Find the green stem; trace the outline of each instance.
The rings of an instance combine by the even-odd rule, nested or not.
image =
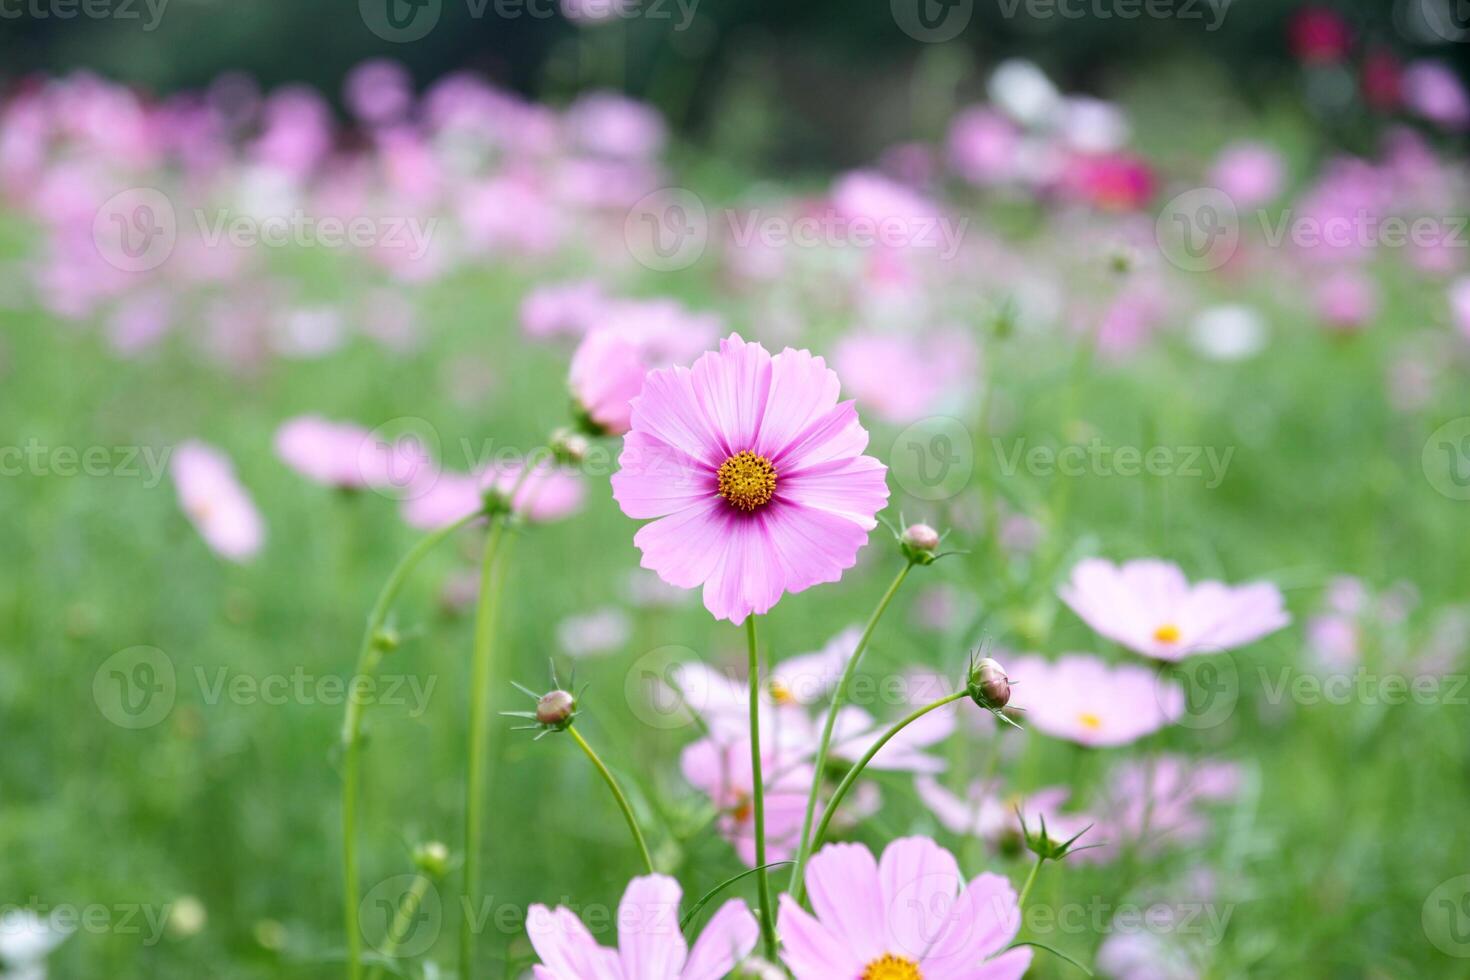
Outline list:
[[[383,946],[379,951],[385,960],[393,960],[401,944],[400,937],[407,932],[417,911],[422,903],[423,898],[431,884],[429,877],[423,874],[419,874],[401,900],[397,908]],[[383,972],[383,965],[379,964],[373,967],[369,974],[369,980],[379,980]]]
[[[655,873],[654,863],[643,835],[628,801],[613,775],[581,734],[574,726],[568,725],[567,730],[582,749],[607,784],[620,808],[637,845],[649,873]]]
[[[823,775],[837,716],[844,702],[847,688],[876,626],[912,568],[914,563],[908,561],[897,575],[871,615],[856,647],[848,661],[833,693],[832,702],[826,717],[814,762],[814,775],[808,798],[797,852],[787,890],[791,894],[799,896],[805,863],[815,845],[810,837]]]
[[[759,724],[760,684],[755,615],[750,613],[746,619],[748,644],[749,688],[749,713],[755,854],[760,912],[760,922],[766,958],[774,963],[776,956],[776,939],[766,854],[764,793]]]
[[[837,787],[823,814],[812,840],[813,852],[820,846],[840,804],[865,768],[881,749],[904,728],[931,712],[968,696],[967,690],[961,690],[915,710],[884,733],[848,771]],[[803,893],[802,882],[789,889],[794,899],[800,903]]]
[[[489,708],[494,640],[505,580],[504,567],[508,559],[509,548],[501,549],[508,517],[493,520],[482,558],[479,599],[475,626],[469,711],[464,833],[464,904],[461,928],[461,976],[475,976],[473,957],[475,948],[474,921],[479,902],[479,863],[481,843],[481,826],[489,728]]]
[[[366,704],[363,698],[348,697],[341,735],[343,750],[342,824],[344,875],[344,925],[347,933],[348,975],[353,980],[361,978],[362,937],[357,917],[359,902],[359,873],[357,855],[358,797],[360,793],[361,731]],[[370,611],[360,646],[351,691],[360,690],[375,671],[383,653],[378,637],[399,594],[413,571],[428,553],[453,533],[482,516],[476,513],[426,535],[407,552],[390,574]]]
[[[1032,867],[1026,879],[1018,899],[1018,908],[1024,910],[1026,900],[1042,866],[1046,859],[1038,854],[1036,862]]]

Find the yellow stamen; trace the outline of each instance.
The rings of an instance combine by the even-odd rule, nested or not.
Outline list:
[[[796,699],[795,696],[787,686],[779,681],[773,679],[770,683],[770,691],[772,699],[779,705],[789,705],[795,703]]]
[[[1078,715],[1079,722],[1086,728],[1093,731],[1099,731],[1103,726],[1103,720],[1096,714],[1088,712],[1084,712]]]
[[[730,457],[718,469],[718,493],[733,506],[744,511],[753,511],[769,502],[775,491],[777,480],[776,470],[768,459],[749,451],[742,451]]]
[[[1181,639],[1181,631],[1175,624],[1167,623],[1158,627],[1153,634],[1153,638],[1158,642],[1168,644],[1176,643]]]
[[[923,980],[923,975],[914,961],[886,953],[882,958],[869,962],[861,975],[860,980]]]

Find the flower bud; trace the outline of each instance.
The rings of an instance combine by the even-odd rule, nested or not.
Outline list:
[[[428,877],[437,879],[444,877],[448,870],[450,855],[449,849],[444,843],[437,841],[430,841],[418,845],[413,851],[413,861],[418,870]]]
[[[998,711],[1006,706],[1010,698],[1010,683],[1003,667],[995,659],[987,657],[975,663],[970,673],[968,688],[969,695],[978,705],[993,711]]]
[[[574,715],[576,706],[574,696],[565,690],[553,690],[538,699],[535,711],[535,719],[539,724],[550,727],[559,728],[568,724]]]
[[[937,559],[936,552],[940,545],[940,535],[934,528],[926,524],[918,523],[907,526],[900,536],[900,543],[904,554],[911,562],[928,565]]]
[[[581,464],[585,459],[591,447],[590,439],[586,435],[563,426],[552,433],[550,447],[553,454],[559,462],[575,466]]]

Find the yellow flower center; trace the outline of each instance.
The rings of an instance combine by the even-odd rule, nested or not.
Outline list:
[[[886,953],[882,958],[869,962],[861,975],[860,980],[923,980],[923,975],[914,961]]]
[[[1101,717],[1096,714],[1089,712],[1084,712],[1078,715],[1078,719],[1082,726],[1090,730],[1095,731],[1100,730],[1103,726],[1103,721]]]
[[[1171,623],[1167,623],[1157,627],[1153,634],[1153,638],[1158,642],[1168,644],[1176,643],[1181,639],[1181,631],[1177,626]]]
[[[768,459],[749,451],[742,451],[730,457],[718,469],[718,493],[733,506],[748,513],[770,502],[776,488],[777,476],[775,468]]]
[[[778,680],[773,679],[770,683],[770,693],[773,700],[779,705],[789,705],[796,702],[795,696],[787,686]]]

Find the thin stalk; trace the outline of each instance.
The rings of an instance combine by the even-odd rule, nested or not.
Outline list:
[[[401,939],[409,929],[427,891],[432,883],[427,875],[419,874],[400,901],[382,947],[379,951],[385,960],[393,960],[402,943]],[[368,976],[368,980],[380,980],[384,968],[381,963],[373,966]]]
[[[341,733],[343,752],[342,823],[344,878],[344,925],[347,933],[348,973],[351,980],[360,980],[362,968],[362,937],[358,921],[359,893],[359,874],[357,852],[358,798],[360,794],[361,731],[366,704],[364,699],[349,696]],[[390,574],[370,611],[360,645],[351,691],[360,690],[375,671],[382,655],[377,639],[398,596],[411,574],[426,555],[445,539],[483,515],[476,513],[426,535],[407,552]]]
[[[863,653],[876,626],[913,566],[913,562],[907,562],[898,574],[872,613],[856,647],[848,661],[833,693],[832,702],[826,717],[814,762],[814,776],[807,803],[798,847],[787,891],[794,895],[799,895],[805,863],[815,845],[810,838],[823,774],[837,717],[845,698],[847,689]]]
[[[915,710],[884,733],[846,773],[836,789],[824,812],[812,841],[812,850],[820,846],[840,804],[863,771],[880,750],[904,728],[931,712],[968,696],[967,690],[961,690]],[[790,890],[791,895],[799,902],[804,892],[799,884]]]
[[[494,521],[482,558],[479,600],[474,635],[474,648],[471,677],[464,830],[464,906],[461,927],[461,974],[467,977],[474,975],[474,915],[479,903],[479,872],[481,840],[481,817],[483,804],[489,721],[489,708],[494,640],[505,580],[504,567],[509,557],[500,550],[507,520],[501,518]]]
[[[655,873],[654,863],[643,835],[628,800],[611,772],[577,729],[569,724],[567,731],[582,749],[607,784],[620,808],[650,874]]]
[[[1018,899],[1018,908],[1024,910],[1026,900],[1042,866],[1045,862],[1045,858],[1038,855],[1036,862],[1032,867],[1026,879]]]
[[[774,963],[776,956],[776,938],[768,872],[767,868],[763,777],[760,744],[759,715],[760,694],[759,665],[755,616],[749,613],[746,619],[748,644],[749,690],[749,717],[753,796],[752,800],[754,825],[755,859],[760,910],[760,924],[766,958]]]

